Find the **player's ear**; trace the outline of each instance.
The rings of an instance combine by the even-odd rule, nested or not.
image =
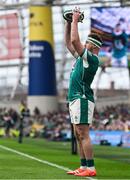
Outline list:
[[[93,49],[97,49],[97,45],[96,47],[94,44],[92,45]]]

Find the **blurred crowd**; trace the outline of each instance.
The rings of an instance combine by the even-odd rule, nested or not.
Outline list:
[[[18,113],[15,109],[9,108],[11,109],[1,108],[0,111],[0,136],[8,136],[6,137],[15,136],[15,137],[19,136],[19,133],[20,127],[24,128],[23,129],[24,136],[35,137],[43,137],[49,139],[47,140],[62,141],[67,141],[71,139],[71,130],[70,117],[68,112],[61,112],[63,111],[55,112],[49,112],[46,114],[41,114],[40,110],[36,107],[35,108],[32,116],[29,113],[29,109],[24,107],[26,106],[21,107],[20,113],[19,111]],[[93,124],[91,126],[91,130],[117,130],[130,131],[130,106],[126,104],[119,104],[115,106],[108,106],[103,108],[99,110],[95,109],[94,116]]]
[[[99,110],[95,109],[94,115],[94,119],[93,124],[91,128],[94,130],[118,130],[129,131],[130,129],[130,105],[126,104],[119,104],[115,106],[107,106],[102,109]]]
[[[11,108],[7,110],[7,108],[0,108],[0,136],[3,136],[4,135],[8,137],[10,136],[10,130],[13,129],[17,129],[18,131],[19,127],[19,115],[16,110],[15,110],[12,108]]]

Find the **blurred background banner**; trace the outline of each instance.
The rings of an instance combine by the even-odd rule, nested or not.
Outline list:
[[[130,132],[120,131],[110,131],[104,130],[106,131],[102,131],[98,130],[100,131],[91,131],[90,136],[91,134],[92,143],[94,144],[107,145],[118,146],[129,147],[130,149]]]
[[[20,39],[19,27],[18,22],[18,14],[16,13],[10,13],[12,14],[2,15],[0,17],[0,60],[11,60],[20,58],[21,60],[22,56],[22,45]]]
[[[130,66],[130,37],[130,8],[128,7],[98,7],[94,8],[91,8],[91,30],[92,32],[96,32],[102,35],[104,44],[100,53],[102,63],[106,63],[108,66],[121,67],[126,67]]]
[[[29,71],[29,96],[28,100],[29,104],[29,107],[32,111],[36,106],[43,111],[46,112],[51,109],[52,111],[57,109],[56,100],[56,94],[57,96],[56,87],[56,79],[55,66],[55,62],[53,50],[53,41],[52,20],[52,16],[51,7],[39,6],[32,6],[30,9],[30,50]]]

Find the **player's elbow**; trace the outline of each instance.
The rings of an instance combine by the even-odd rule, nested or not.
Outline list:
[[[74,37],[73,39],[72,37],[71,42],[74,47],[75,45],[77,42],[77,41]]]
[[[72,35],[71,38],[71,42],[73,45],[74,46],[78,43],[80,42],[79,37],[77,36]]]
[[[71,42],[72,44],[76,42],[77,40],[76,36],[73,36],[72,34],[71,38]]]

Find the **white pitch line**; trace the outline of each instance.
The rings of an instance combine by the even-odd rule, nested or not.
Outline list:
[[[12,149],[2,145],[0,145],[0,148],[5,150],[8,151],[13,152],[14,153],[28,158],[39,162],[53,167],[66,171],[70,171],[72,170],[68,168],[63,166],[58,165],[54,163],[52,163],[48,161],[42,160],[33,156],[23,153],[14,149]],[[85,177],[88,179],[93,180],[97,180],[90,177]]]
[[[45,164],[49,165],[50,166],[55,167],[59,169],[66,170],[64,171],[69,171],[70,169],[63,166],[58,165],[50,162],[48,161],[42,160],[35,157],[21,152],[7,147],[2,145],[0,145],[0,148],[6,150],[17,154],[28,158],[42,163]]]

